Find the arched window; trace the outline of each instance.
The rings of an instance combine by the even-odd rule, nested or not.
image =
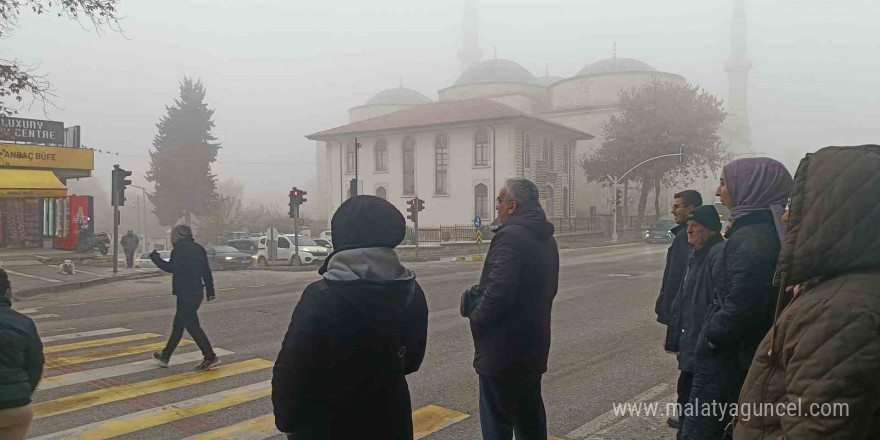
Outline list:
[[[474,166],[488,166],[489,162],[488,141],[488,134],[486,130],[481,129],[474,135]]]
[[[563,150],[563,172],[565,173],[569,173],[570,171],[570,165],[571,153],[570,146],[569,144],[565,144]]]
[[[524,163],[524,168],[531,168],[531,140],[530,135],[526,134],[524,137],[524,143],[523,147],[524,151],[523,157]]]
[[[569,191],[567,187],[563,187],[563,199],[562,201],[563,205],[562,209],[563,211],[563,218],[569,218],[570,214],[569,209],[570,205],[569,200]]]
[[[547,138],[544,138],[543,141],[542,160],[546,163],[548,163],[548,168],[549,166],[549,159],[550,155],[549,150],[549,142]]]
[[[553,141],[551,140],[549,143],[549,148],[548,169],[552,171],[553,170],[555,169],[555,146]]]
[[[484,184],[480,183],[475,186],[474,191],[475,215],[480,217],[485,220],[489,217],[488,187]]]
[[[387,199],[387,191],[385,187],[384,186],[380,186],[376,188],[375,196],[388,200]]]
[[[448,178],[449,152],[448,139],[446,135],[440,134],[435,139],[435,195],[448,195]]]
[[[403,196],[414,196],[416,191],[415,188],[415,143],[414,139],[410,137],[406,137],[403,142],[402,154],[403,156]]]
[[[387,171],[387,143],[385,139],[380,139],[376,141],[374,152],[375,158],[375,170],[380,172]]]
[[[346,144],[346,173],[355,173],[356,167],[357,166],[356,162],[357,160],[355,147],[353,143]]]

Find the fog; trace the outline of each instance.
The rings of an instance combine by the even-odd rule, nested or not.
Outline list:
[[[94,175],[106,183],[113,163],[135,171],[134,184],[147,186],[144,176],[156,124],[176,95],[178,84],[184,75],[201,78],[207,88],[207,104],[216,110],[214,134],[223,145],[214,168],[220,179],[231,178],[244,185],[247,199],[286,203],[286,192],[292,185],[315,189],[315,146],[304,135],[347,123],[347,109],[400,82],[435,99],[437,90],[452,85],[459,73],[458,50],[461,44],[463,0],[324,0],[320,1],[130,0],[121,4],[123,34],[103,32],[50,15],[38,17],[25,13],[15,34],[2,41],[4,55],[38,67],[53,83],[57,108],[35,105],[19,114],[24,117],[48,118],[83,127],[83,144],[112,153],[96,154]],[[747,1],[749,56],[755,63],[750,75],[750,114],[753,148],[794,166],[802,154],[824,146],[876,142],[880,85],[880,41],[877,37],[880,3],[869,0],[835,2],[781,0],[768,2]],[[725,99],[728,81],[723,66],[730,53],[730,22],[734,1],[570,0],[481,0],[478,5],[480,41],[484,59],[496,56],[517,61],[537,75],[571,76],[587,63],[610,57],[615,43],[618,56],[640,59],[663,71],[675,73]]]

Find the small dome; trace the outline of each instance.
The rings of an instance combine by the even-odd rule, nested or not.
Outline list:
[[[622,72],[651,72],[657,70],[646,63],[635,59],[627,58],[615,58],[601,60],[591,64],[587,64],[582,70],[578,72],[576,76],[582,76],[601,73]]]
[[[507,82],[511,82],[531,84],[540,84],[534,75],[518,63],[509,60],[501,59],[493,59],[483,61],[475,65],[463,72],[454,85],[461,85],[477,83]]]
[[[538,81],[541,85],[548,86],[556,82],[564,79],[563,77],[553,76],[545,76],[537,78]]]
[[[379,93],[369,100],[367,101],[366,105],[380,105],[403,104],[425,104],[433,102],[431,99],[417,91],[403,87],[394,88],[386,90]]]

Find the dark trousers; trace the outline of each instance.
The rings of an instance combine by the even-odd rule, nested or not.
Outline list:
[[[679,423],[679,427],[684,425],[686,416],[683,411],[688,403],[693,382],[693,373],[691,372],[681,371],[680,374],[677,385],[677,398]],[[680,433],[678,437],[680,439]]]
[[[480,375],[479,380],[480,399],[479,404],[480,420],[483,440],[511,440],[515,432],[517,440],[547,440],[546,415],[541,393],[541,375],[523,379],[505,380]]]
[[[187,297],[177,296],[176,314],[174,318],[172,331],[162,355],[166,359],[170,358],[180,341],[185,329],[194,340],[205,358],[212,358],[216,356],[204,331],[200,325],[197,312],[203,299],[201,293],[198,296]]]
[[[729,411],[723,414],[714,413],[710,416],[704,416],[701,409],[713,402],[730,405],[736,403],[747,372],[741,368],[735,349],[721,349],[697,352],[695,357],[693,381],[689,397],[689,404],[696,412],[680,424],[678,439],[693,440],[723,440],[732,439],[732,433],[729,427],[732,417]]]
[[[125,249],[126,266],[127,268],[131,268],[133,267],[134,255],[134,249],[130,252],[126,250]]]

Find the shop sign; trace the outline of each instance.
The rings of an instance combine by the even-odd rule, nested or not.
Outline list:
[[[64,126],[63,122],[55,121],[37,120],[0,116],[0,140],[45,144],[53,144],[64,145]]]
[[[19,144],[10,144],[0,143],[0,166],[15,167],[58,169],[94,170],[94,152],[88,149],[53,147]]]
[[[67,188],[57,189],[8,189],[0,188],[0,197],[24,198],[31,197],[67,197]]]

